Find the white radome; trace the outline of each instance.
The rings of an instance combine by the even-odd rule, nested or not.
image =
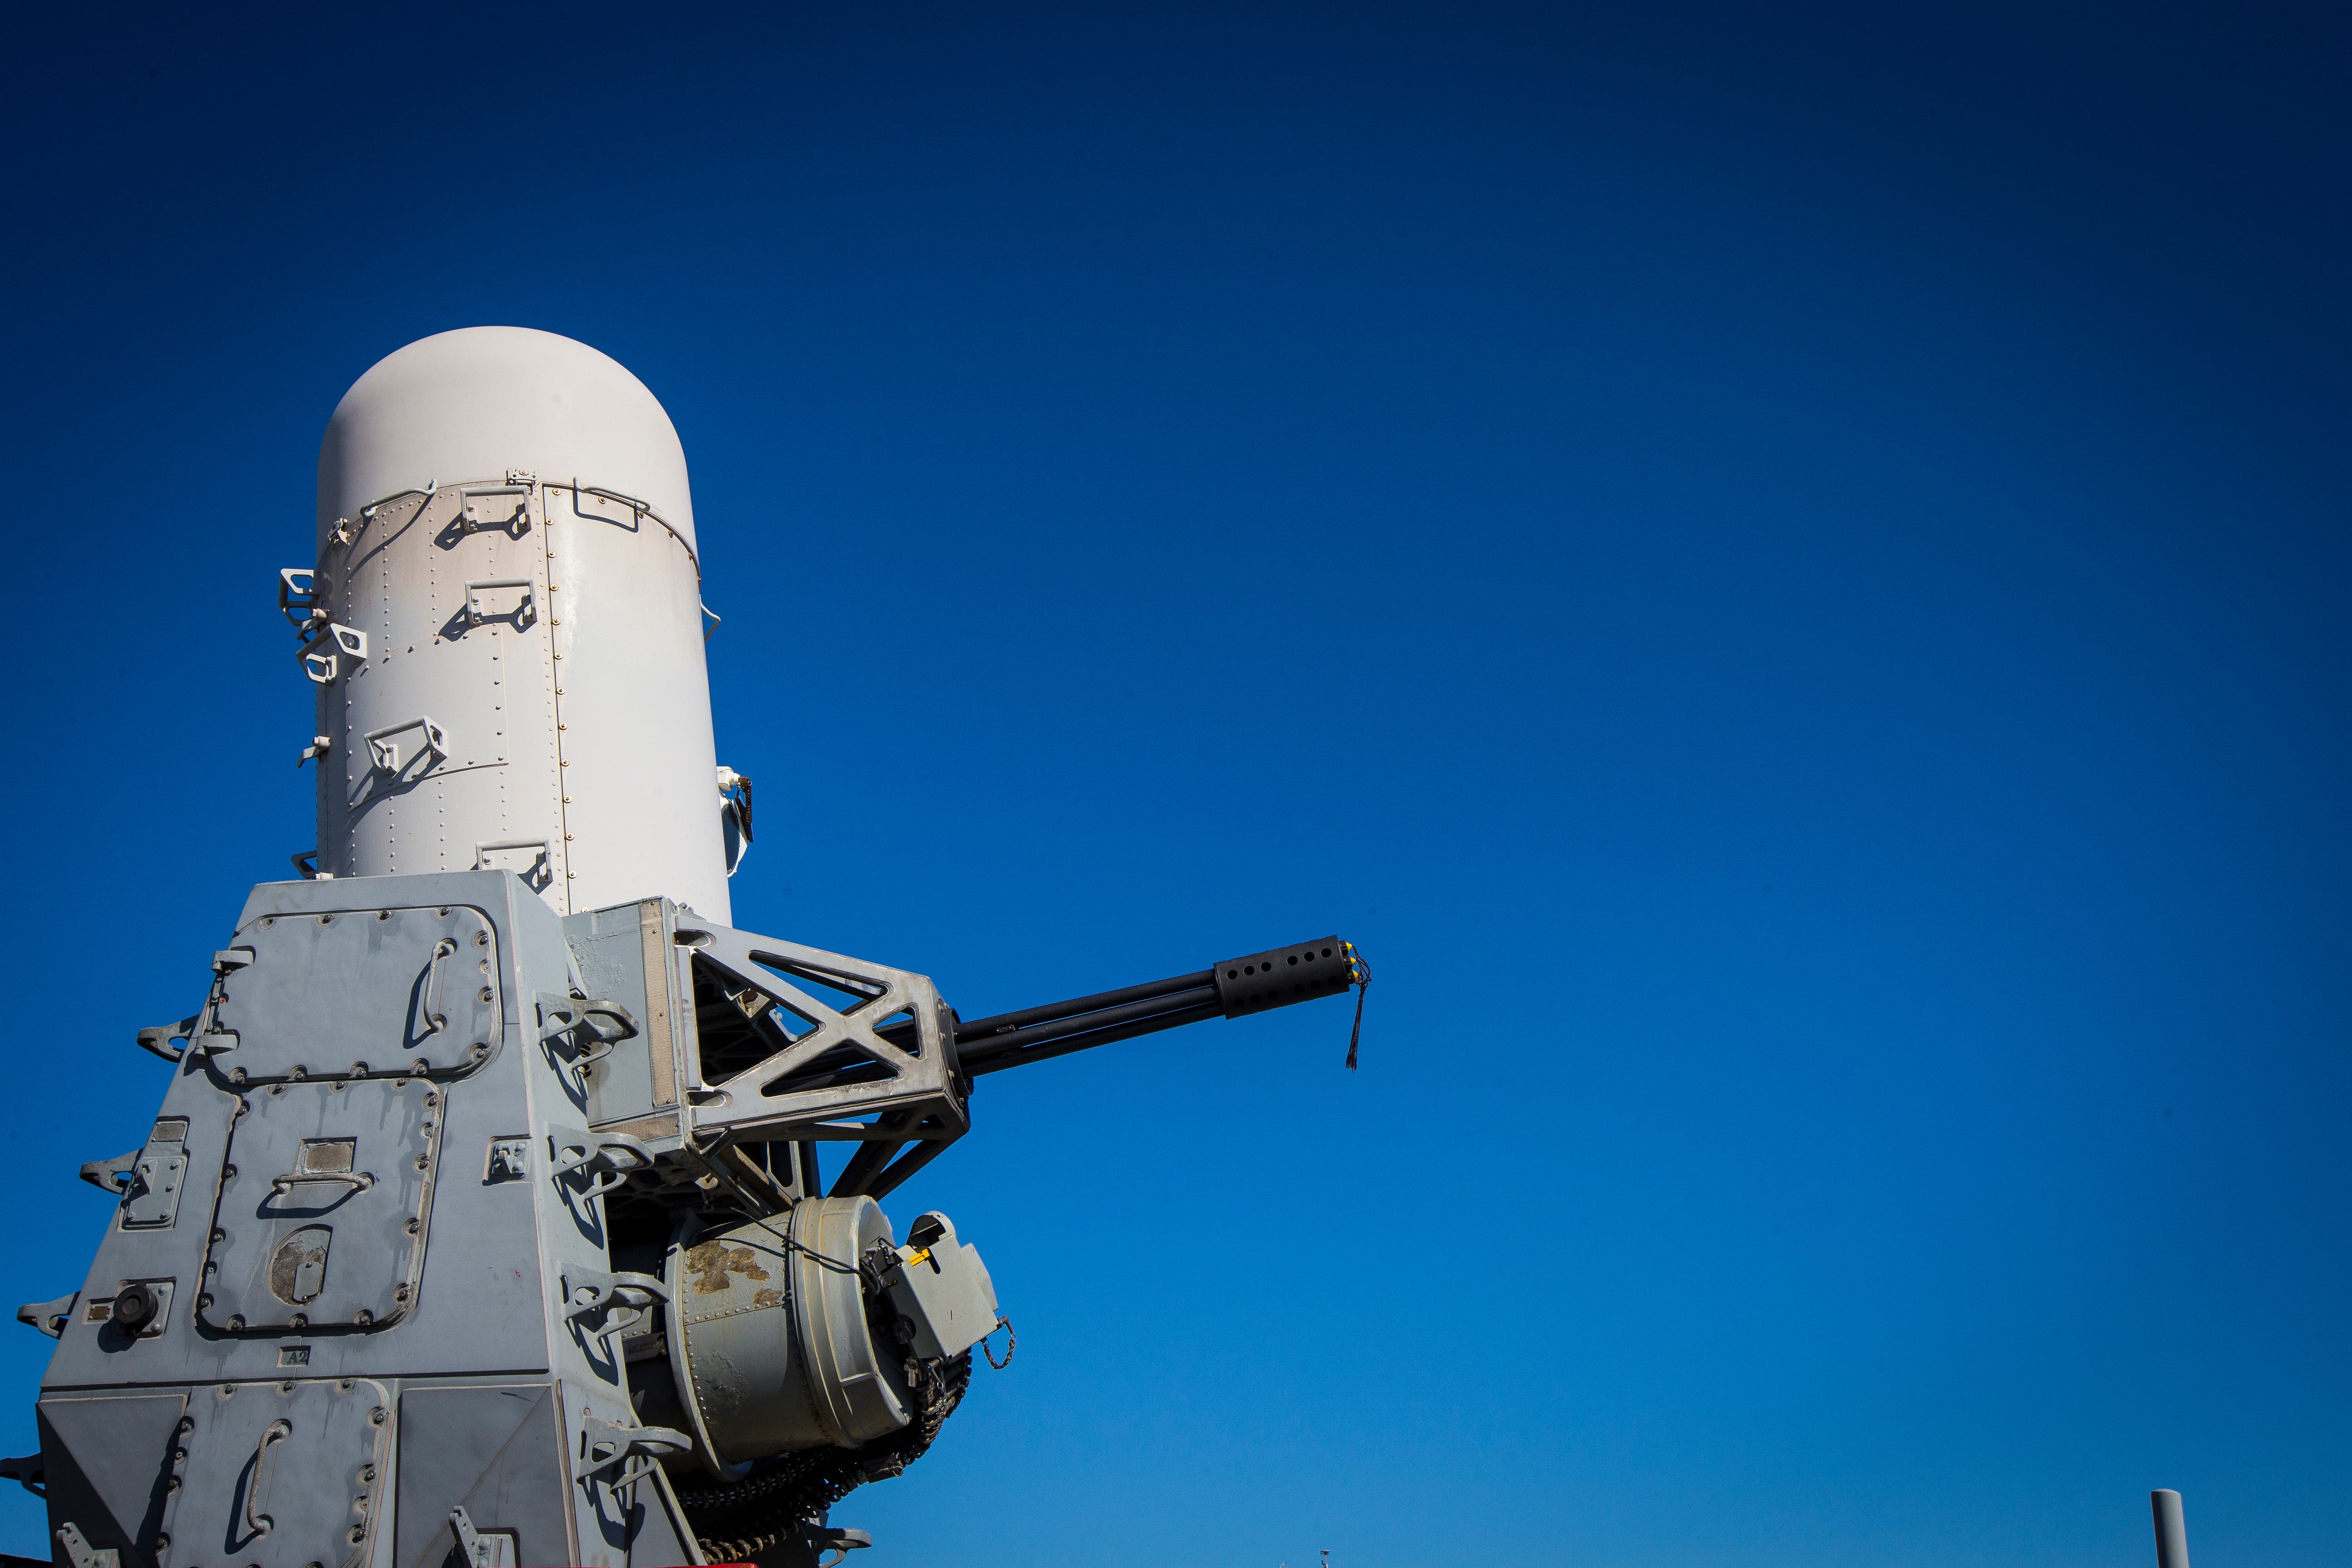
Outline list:
[[[373,365],[344,395],[330,421],[320,454],[317,571],[285,573],[279,600],[306,632],[299,662],[318,689],[319,873],[340,878],[482,868],[514,869],[564,914],[665,894],[722,923],[729,921],[730,830],[714,753],[698,559],[684,451],[661,404],[625,367],[592,348],[551,332],[486,326],[446,332],[410,344]]]

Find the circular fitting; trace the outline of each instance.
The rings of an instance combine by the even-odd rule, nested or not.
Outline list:
[[[671,1374],[705,1468],[730,1479],[744,1461],[787,1451],[824,1447],[856,1447],[906,1426],[913,1411],[900,1355],[877,1351],[858,1260],[873,1244],[892,1242],[891,1225],[872,1199],[863,1196],[803,1200],[788,1215],[711,1230],[672,1246],[666,1263]]]

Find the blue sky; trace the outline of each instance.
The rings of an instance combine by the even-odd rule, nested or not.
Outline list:
[[[15,519],[5,933],[17,962],[8,1300],[73,1289],[107,1215],[74,1168],[134,1144],[164,1085],[131,1034],[188,1009],[247,889],[310,842],[308,698],[270,599],[276,568],[307,561],[316,440],[343,387],[414,337],[480,322],[563,331],[621,359],[666,402],[687,445],[719,638],[709,645],[720,758],[760,780],[761,839],[735,889],[740,924],[930,973],[968,1016],[1152,977],[1336,928],[1378,965],[1358,1075],[1337,1004],[1151,1038],[983,1081],[973,1133],[892,1205],[947,1208],[988,1256],[1022,1342],[911,1472],[848,1500],[884,1566],[1472,1563],[1760,1565],[2144,1563],[2150,1487],[2180,1488],[2200,1563],[2338,1563],[2347,1556],[2347,889],[2346,24],[2320,7],[949,7],[621,12],[414,8],[304,19],[121,9],[17,19],[0,64],[9,156],[0,426]],[[26,1450],[46,1340],[0,1337],[0,1447]],[[39,1551],[37,1506],[0,1494],[0,1549]]]

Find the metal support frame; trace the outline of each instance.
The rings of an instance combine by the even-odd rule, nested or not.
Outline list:
[[[889,1142],[892,1152],[908,1141],[950,1142],[969,1128],[964,1079],[954,1058],[949,1015],[928,976],[723,926],[692,927],[680,924],[677,954],[686,988],[691,990],[694,966],[703,966],[772,1048],[764,1058],[710,1082],[698,1051],[689,1059],[684,1108],[690,1136],[702,1144],[748,1137]],[[795,979],[863,998],[844,1007],[821,1001]]]

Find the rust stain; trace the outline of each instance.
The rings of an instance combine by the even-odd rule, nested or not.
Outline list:
[[[696,1294],[709,1295],[726,1290],[731,1283],[730,1273],[751,1280],[767,1280],[771,1276],[760,1267],[752,1249],[743,1247],[730,1247],[715,1241],[699,1244],[688,1251],[683,1261],[693,1278],[692,1288]]]
[[[765,1289],[755,1293],[752,1305],[758,1308],[770,1308],[781,1306],[782,1302],[782,1291],[772,1289]]]

